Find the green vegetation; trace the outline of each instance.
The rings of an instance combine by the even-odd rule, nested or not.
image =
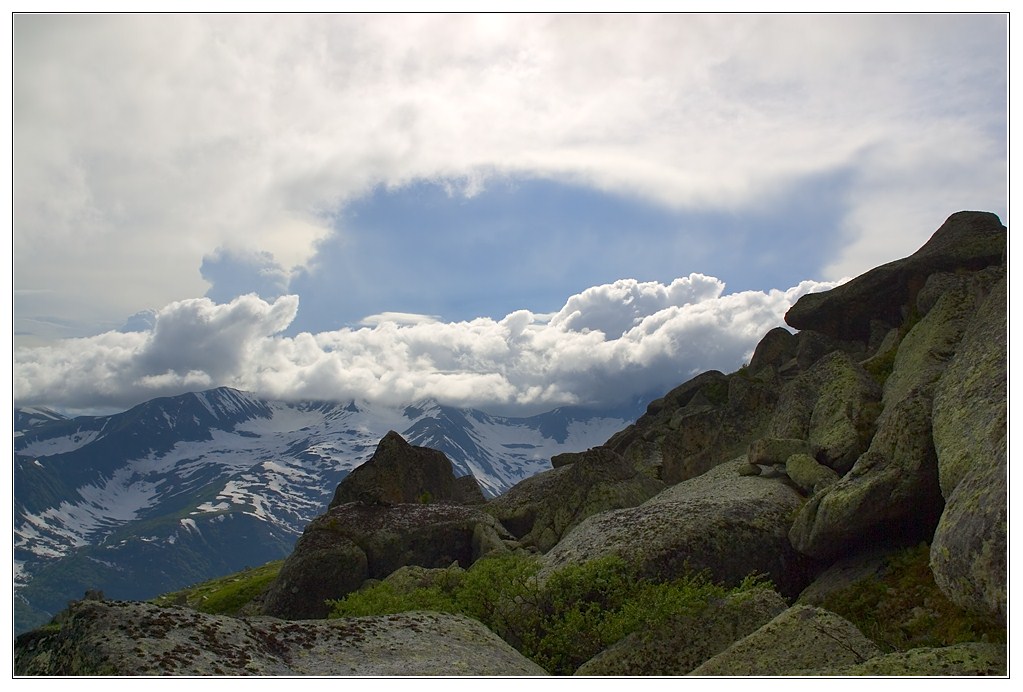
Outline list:
[[[430,584],[404,591],[387,580],[332,602],[332,617],[379,615],[414,610],[431,610],[462,614],[477,619],[552,674],[571,675],[582,663],[631,632],[655,626],[676,617],[699,612],[710,603],[733,592],[770,587],[758,578],[750,578],[734,590],[712,583],[705,575],[695,574],[660,584],[642,578],[620,558],[608,557],[561,569],[542,583],[538,577],[540,561],[527,556],[511,555],[481,559],[468,570],[447,570]]]
[[[201,612],[213,614],[236,615],[248,604],[261,595],[276,577],[284,561],[278,560],[256,568],[249,568],[238,573],[215,579],[178,591],[157,597],[151,601],[161,606],[178,605],[185,605]]]
[[[850,620],[866,635],[887,651],[903,651],[920,647],[939,647],[971,641],[1006,642],[1006,627],[987,618],[968,613],[950,602],[935,584],[929,564],[929,548],[927,543],[895,553],[889,558],[881,576],[864,579],[827,597],[821,606]]]

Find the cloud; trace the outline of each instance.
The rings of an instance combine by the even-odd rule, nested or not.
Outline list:
[[[285,272],[307,265],[322,241],[338,233],[336,221],[345,206],[381,185],[393,190],[421,180],[438,181],[459,194],[478,195],[497,175],[551,180],[639,197],[670,209],[749,211],[813,176],[853,167],[845,197],[848,216],[838,227],[848,248],[829,268],[829,278],[861,271],[891,258],[891,239],[909,234],[903,222],[927,208],[927,219],[970,206],[1005,213],[1006,16],[991,15],[171,15],[16,15],[13,27],[13,197],[15,288],[53,288],[67,317],[91,313],[108,320],[207,290],[196,268],[219,246],[272,255]],[[926,237],[899,240],[911,251]]]
[[[784,291],[723,293],[724,285],[712,277],[693,275],[666,284],[626,280],[592,288],[569,298],[561,312],[543,317],[521,309],[499,320],[488,318],[448,323],[409,315],[378,315],[362,328],[281,336],[299,308],[297,296],[284,296],[271,303],[250,294],[219,305],[206,298],[175,302],[156,312],[153,329],[145,332],[112,332],[41,348],[16,350],[13,391],[18,405],[48,405],[72,410],[105,407],[124,407],[152,397],[226,384],[276,398],[341,400],[352,398],[399,405],[431,396],[446,403],[527,414],[565,404],[596,406],[615,405],[663,391],[706,369],[733,370],[749,357],[762,335],[782,322],[783,314],[800,295],[832,286],[808,281]]]

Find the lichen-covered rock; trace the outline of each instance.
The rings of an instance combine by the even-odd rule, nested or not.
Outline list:
[[[446,567],[455,562],[467,568],[490,547],[501,544],[500,538],[512,538],[494,518],[477,507],[446,505],[398,505],[388,506],[355,502],[333,507],[309,524],[264,597],[264,613],[294,619],[322,618],[328,614],[327,599],[337,599],[356,589],[368,578],[383,578],[403,566]]]
[[[892,553],[891,549],[878,548],[841,558],[822,571],[800,594],[796,601],[797,604],[822,606],[829,596],[847,589],[868,578],[880,578],[886,571],[889,557]]]
[[[796,357],[797,337],[788,330],[782,327],[776,327],[768,332],[761,340],[755,349],[748,367],[752,373],[756,373],[765,367],[769,366],[780,369]]]
[[[809,676],[871,676],[875,677],[904,676],[927,677],[956,676],[1006,676],[1008,659],[1005,645],[975,642],[935,648],[921,648],[877,656],[862,663],[844,667],[805,671],[798,674]]]
[[[841,340],[856,340],[867,343],[873,331],[878,331],[875,322],[881,322],[891,327],[898,327],[902,322],[928,277],[934,273],[961,270],[977,270],[1003,263],[1006,249],[1007,231],[996,215],[985,212],[963,211],[951,215],[924,246],[911,256],[876,268],[829,291],[803,295],[785,315],[785,322],[798,330],[815,330]]]
[[[749,442],[762,435],[777,397],[780,381],[772,368],[768,367],[753,375],[748,367],[728,376],[716,371],[706,372],[681,385],[648,406],[647,412],[634,424],[610,438],[605,445],[619,453],[636,467],[652,469],[661,480],[670,485],[698,476],[723,461],[744,453]]]
[[[789,536],[793,546],[801,552],[819,559],[830,559],[859,550],[868,545],[892,543],[906,545],[925,540],[932,535],[943,506],[937,480],[937,463],[931,438],[929,397],[919,395],[910,397],[886,409],[878,420],[878,429],[867,452],[862,454],[848,474],[808,499],[795,518]]]
[[[787,383],[782,390],[770,424],[771,434],[776,437],[804,439],[809,447],[804,450],[792,449],[791,453],[808,453],[840,474],[847,473],[859,456],[868,448],[876,419],[881,410],[880,404],[881,390],[876,381],[845,352],[834,351],[821,357],[795,379]],[[785,463],[787,456],[774,463]]]
[[[329,507],[357,501],[390,504],[431,503],[454,504],[481,504],[486,501],[475,479],[469,477],[455,478],[450,460],[440,451],[424,447],[410,445],[396,432],[390,431],[380,441],[373,455],[369,460],[352,471],[337,487]]]
[[[792,515],[802,503],[802,495],[781,480],[739,476],[738,471],[746,459],[738,458],[718,466],[706,473],[665,490],[638,507],[611,511],[591,516],[574,529],[543,557],[542,576],[570,564],[579,564],[608,555],[618,555],[631,564],[637,565],[644,576],[666,581],[691,571],[706,570],[715,581],[734,585],[753,572],[766,574],[782,594],[795,596],[812,577],[816,564],[793,550],[786,536]]]
[[[806,454],[792,454],[785,463],[786,476],[806,493],[811,495],[839,481],[839,475],[832,469],[819,463],[812,457]]]
[[[933,394],[935,383],[947,367],[979,305],[977,295],[970,282],[965,276],[959,281],[951,284],[943,294],[937,298],[929,311],[908,332],[899,344],[892,371],[884,383],[883,402],[886,406],[905,398],[915,391]]]
[[[808,669],[825,670],[863,663],[881,653],[880,649],[860,632],[852,623],[829,611],[810,606],[798,605],[787,610],[762,627],[696,668],[689,674],[697,676],[764,676],[797,675]]]
[[[15,675],[190,676],[427,676],[546,675],[545,671],[527,659],[477,621],[455,615],[423,612],[347,619],[288,622],[266,617],[241,619],[205,614],[185,608],[162,608],[148,603],[87,601],[76,606],[59,630],[39,630],[24,634],[15,641]]]
[[[996,286],[971,322],[956,354],[936,386],[933,415],[933,438],[937,456],[940,486],[946,503],[932,542],[931,563],[936,582],[949,599],[968,610],[994,613],[1005,620],[1007,613],[1007,366],[1006,282],[1003,278]]]
[[[560,455],[559,466],[551,471],[525,480],[488,504],[485,509],[517,536],[522,547],[533,547],[542,552],[549,550],[571,529],[587,517],[602,511],[637,506],[665,488],[664,483],[642,472],[615,451],[605,447],[597,447],[581,453]]]
[[[747,453],[747,462],[756,465],[784,465],[789,457],[795,454],[810,455],[813,450],[810,444],[805,439],[797,438],[760,438],[750,443]]]
[[[693,615],[674,619],[657,628],[642,630],[629,635],[585,663],[576,671],[575,675],[596,676],[664,676],[685,675],[705,661],[768,622],[787,608],[785,600],[776,592],[766,589],[756,589],[731,595],[722,601],[710,603],[705,610]]]

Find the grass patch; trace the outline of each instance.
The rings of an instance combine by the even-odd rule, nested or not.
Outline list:
[[[278,560],[256,568],[249,568],[237,573],[215,579],[152,599],[153,603],[163,606],[183,605],[205,613],[227,615],[237,615],[243,607],[261,595],[276,577],[284,561]]]
[[[1006,628],[993,619],[966,612],[948,600],[935,583],[929,564],[929,545],[923,544],[898,552],[889,558],[880,576],[863,579],[849,587],[828,596],[821,606],[850,620],[866,635],[887,651],[903,651],[920,647],[941,647],[963,642],[980,641],[1005,643],[1007,634]]]

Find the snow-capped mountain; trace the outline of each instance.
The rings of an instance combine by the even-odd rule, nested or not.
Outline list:
[[[14,526],[16,623],[28,628],[92,587],[114,598],[146,598],[205,579],[285,556],[307,523],[326,508],[338,483],[354,468],[368,459],[387,430],[399,431],[410,443],[439,449],[450,457],[457,475],[473,474],[487,496],[495,496],[524,478],[549,468],[551,456],[600,444],[633,421],[641,409],[599,413],[566,407],[525,419],[494,416],[476,410],[451,408],[430,400],[398,408],[358,402],[292,402],[265,400],[233,389],[223,388],[148,401],[112,416],[67,418],[45,409],[16,409],[14,440]]]

